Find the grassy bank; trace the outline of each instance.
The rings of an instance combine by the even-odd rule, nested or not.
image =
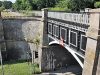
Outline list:
[[[17,61],[19,62],[6,62],[3,67],[4,71],[4,75],[33,75],[33,73],[40,73],[39,68],[37,64],[32,65],[31,62],[29,65],[28,63],[23,61],[24,62]],[[2,70],[0,65],[0,75],[2,75]]]

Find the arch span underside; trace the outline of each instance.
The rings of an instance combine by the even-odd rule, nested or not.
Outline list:
[[[84,56],[83,56],[72,49],[65,44],[64,44],[63,48],[64,47],[75,59],[79,64],[81,67],[82,69],[83,67],[83,61],[78,57],[82,57],[80,58],[84,59]],[[48,44],[50,45],[48,46],[56,44],[59,45],[61,44],[59,42],[55,40],[56,41],[52,41]]]

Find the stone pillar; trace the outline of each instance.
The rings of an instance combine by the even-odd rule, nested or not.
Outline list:
[[[47,21],[48,15],[48,10],[49,9],[45,8],[43,9],[42,10],[42,17],[43,29],[43,41],[42,45],[45,46],[49,45],[48,44],[48,38],[47,29],[48,31],[47,27],[47,23],[48,19]]]
[[[45,48],[43,47],[47,47],[49,43],[48,44],[48,40],[47,27],[47,22],[48,10],[49,9],[46,8],[42,9],[42,18],[41,22],[42,20],[41,28],[41,32],[40,30],[41,34],[41,42],[40,40],[41,46],[40,45],[41,49],[39,49],[39,65],[41,71],[43,68],[41,61],[42,63],[42,56],[43,52],[42,54],[43,51],[41,50]]]
[[[100,63],[100,60],[98,58],[100,54],[100,14],[96,12],[97,13],[93,13],[95,12],[95,10],[91,10],[90,17],[90,21],[89,19],[90,23],[89,26],[90,24],[90,26],[88,30],[86,36],[87,34],[87,43],[85,56],[84,63],[83,71],[82,75],[96,75],[98,65],[97,67],[98,63],[98,60]],[[96,11],[98,10],[97,8]],[[99,75],[98,73],[97,75]],[[100,66],[99,67],[100,69]]]

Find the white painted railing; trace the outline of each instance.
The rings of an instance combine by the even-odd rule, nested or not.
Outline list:
[[[59,19],[67,21],[75,22],[83,24],[89,24],[89,13],[73,13],[59,12],[50,12],[49,10],[48,15],[48,17]]]

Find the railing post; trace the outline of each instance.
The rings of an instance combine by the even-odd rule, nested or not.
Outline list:
[[[89,21],[90,19],[90,25],[89,23],[90,26],[86,34],[87,36],[87,43],[85,55],[84,64],[83,71],[82,75],[99,75],[100,73],[99,74],[100,69],[100,65],[97,64],[100,64],[100,14],[98,13],[93,13],[95,12],[99,9],[94,9],[96,10],[91,10],[90,17]]]

